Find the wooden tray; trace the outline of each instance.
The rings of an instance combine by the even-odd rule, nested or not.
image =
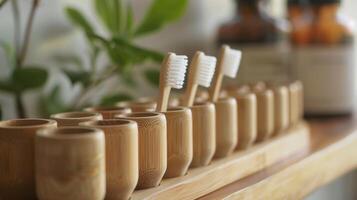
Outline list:
[[[215,160],[208,166],[192,169],[191,168],[186,176],[177,178],[165,179],[162,182],[159,187],[148,189],[135,191],[132,196],[131,200],[153,199],[158,200],[190,199],[194,199],[207,194],[235,181],[261,170],[283,159],[295,154],[308,150],[310,138],[309,133],[309,129],[306,123],[303,122],[298,125],[286,131],[286,133],[262,143],[257,144],[245,151],[239,151],[225,158]]]

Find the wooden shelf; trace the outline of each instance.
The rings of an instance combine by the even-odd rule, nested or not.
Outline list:
[[[259,172],[221,188],[201,198],[201,200],[216,199],[300,199],[322,186],[350,171],[357,168],[357,124],[355,119],[350,117],[314,120],[309,120],[311,131],[310,147],[305,153],[293,156],[275,164]]]
[[[283,135],[273,138],[268,141],[256,145],[245,151],[239,151],[225,158],[215,160],[208,166],[192,169],[190,169],[187,175],[183,177],[168,179],[164,179],[159,187],[143,190],[135,191],[131,199],[133,200],[152,199],[158,200],[163,199],[163,200],[186,199],[194,199],[207,194],[240,179],[270,166],[277,162],[302,153],[307,151],[310,139],[308,126],[304,123],[302,123],[297,126],[289,130]]]

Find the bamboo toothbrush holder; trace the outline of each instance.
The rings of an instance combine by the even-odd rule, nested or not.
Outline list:
[[[35,143],[35,157],[36,163],[35,168],[37,197],[42,200],[53,199],[61,200],[59,199],[74,200],[80,199],[93,200],[102,200],[105,196],[105,141],[103,131],[98,129],[77,127],[65,127],[61,128],[52,128],[42,129],[37,132]]]
[[[281,133],[289,127],[289,92],[287,87],[283,85],[274,85],[276,86],[272,86],[272,88],[274,95],[274,135],[277,135]]]
[[[155,187],[159,185],[163,177],[167,167],[167,128],[166,119],[164,114],[153,112],[143,112],[139,113],[133,113],[115,116],[120,119],[127,119],[131,120],[136,121],[138,125],[139,135],[139,178],[137,186],[137,189],[143,189],[148,188]]]
[[[238,140],[237,112],[237,103],[235,99],[230,97],[228,98],[223,98],[214,103],[215,107],[216,117],[216,149],[214,157],[219,158],[225,157],[234,151],[236,147]]]
[[[249,85],[245,84],[241,85],[229,85],[224,88],[222,92],[226,93],[229,96],[235,96],[237,94],[242,94],[249,93],[251,90]]]
[[[246,149],[253,145],[253,144],[256,140],[257,136],[257,102],[256,95],[253,93],[249,92],[245,92],[243,93],[239,93],[235,95],[236,101],[237,99],[238,109],[238,143],[237,148],[240,149]]]
[[[93,107],[85,108],[84,111],[91,112],[96,112],[100,113],[103,117],[105,119],[113,119],[115,115],[122,114],[124,114],[131,113],[131,109],[127,107],[113,106],[107,107],[109,106],[95,106],[97,107]]]
[[[34,143],[36,131],[42,128],[55,128],[57,125],[56,121],[44,119],[14,119],[16,120],[0,121],[0,172],[0,199],[36,199],[34,167]]]
[[[80,123],[80,126],[83,126],[97,128],[103,130],[106,142],[105,153],[106,151],[106,199],[129,199],[137,184],[139,175],[138,140],[138,127],[136,122],[130,120],[114,119],[109,120],[89,121]]]
[[[51,114],[51,119],[56,120],[58,125],[58,127],[73,126],[78,126],[79,123],[87,121],[100,120],[104,119],[100,113],[92,112],[67,112],[65,113],[60,113],[52,115]]]
[[[255,94],[257,99],[257,141],[263,141],[271,137],[274,132],[274,95],[273,91],[269,89],[265,89],[261,88],[261,89],[256,88],[254,91]]]
[[[216,148],[216,135],[215,108],[213,104],[208,102],[206,103],[198,103],[191,107],[193,128],[193,159],[190,166],[191,168],[198,167],[208,165],[212,159],[214,155]]]
[[[148,97],[146,98],[141,98],[137,100],[131,101],[125,101],[117,103],[116,105],[122,107],[127,107],[131,109],[133,113],[134,112],[151,112],[155,110],[157,104],[155,99],[153,98]]]
[[[193,149],[192,114],[190,109],[182,107],[177,107],[173,108],[170,108],[164,113],[166,118],[167,124],[167,169],[164,177],[168,178],[177,177],[185,175],[188,169],[193,157]]]
[[[289,113],[290,125],[294,126],[295,125],[302,119],[303,115],[303,86],[301,82],[299,81],[295,81],[291,83],[290,83],[288,87],[289,91]]]

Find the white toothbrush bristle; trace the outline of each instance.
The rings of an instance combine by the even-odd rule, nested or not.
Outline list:
[[[216,63],[216,58],[212,56],[210,56],[202,55],[199,60],[198,67],[198,84],[204,87],[209,87],[211,83],[215,71]]]
[[[168,85],[173,88],[177,89],[181,89],[183,87],[185,78],[185,75],[188,63],[188,59],[187,56],[181,55],[171,55],[169,58],[168,63],[167,78],[166,80]]]
[[[238,71],[242,55],[242,52],[238,50],[230,49],[228,49],[222,59],[223,73],[224,75],[229,77],[231,78],[235,78]]]

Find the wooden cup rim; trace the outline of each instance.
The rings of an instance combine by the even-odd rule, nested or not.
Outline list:
[[[79,123],[80,126],[92,127],[99,128],[118,127],[122,127],[131,126],[138,124],[135,121],[123,119],[105,119],[103,120],[99,120],[83,122]]]
[[[173,106],[175,107],[171,107],[167,108],[167,111],[161,113],[167,114],[165,113],[177,113],[186,112],[189,108],[181,106]]]
[[[115,115],[114,118],[119,119],[150,119],[159,117],[163,115],[162,113],[156,112],[134,112],[136,113],[131,113]]]
[[[90,119],[94,117],[99,117],[103,116],[101,114],[96,112],[82,111],[70,112],[59,113],[51,115],[51,118],[54,119],[59,119],[63,120],[70,119]]]
[[[100,137],[103,133],[103,131],[99,129],[90,127],[78,127],[75,126],[71,127],[67,127],[51,128],[47,128],[41,129],[37,131],[37,137],[51,139],[62,139],[60,140],[67,139],[71,139],[69,140],[75,139],[79,139],[96,137]]]
[[[191,108],[195,108],[208,107],[212,105],[213,105],[213,103],[208,101],[203,101],[205,102],[195,102],[193,106],[189,107]]]
[[[0,121],[0,128],[13,129],[36,128],[40,128],[49,125],[57,125],[57,122],[54,120],[49,119],[33,118],[25,118],[23,119],[15,119],[3,121]]]
[[[140,98],[136,100],[128,101],[119,102],[115,105],[120,106],[128,107],[133,106],[144,106],[151,105],[156,106],[157,103],[156,100],[153,99],[148,97],[149,98],[141,98],[140,100]]]
[[[84,109],[84,111],[93,112],[107,112],[126,111],[130,112],[131,110],[130,108],[121,106],[95,106],[93,107],[89,107]]]

